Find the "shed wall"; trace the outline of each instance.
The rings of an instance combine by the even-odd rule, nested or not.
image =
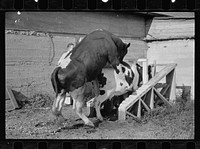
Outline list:
[[[50,76],[58,61],[60,57],[65,50],[68,43],[75,43],[77,36],[53,36],[51,43],[51,38],[46,36],[32,36],[24,35],[6,34],[5,38],[6,42],[6,84],[10,86],[14,89],[23,93],[27,96],[31,96],[39,92],[46,93],[52,95],[54,94],[50,79]],[[127,43],[130,42],[131,44],[127,55],[124,60],[127,61],[139,58],[146,57],[146,52],[147,46],[144,41],[131,39],[127,39],[122,38],[123,41]]]
[[[153,63],[153,60],[156,60],[157,63],[176,63],[178,64],[176,70],[176,81],[178,86],[186,85],[187,86],[191,86],[192,93],[192,98],[194,98],[194,42],[194,19],[176,19],[162,20],[158,20],[154,19],[148,33],[147,37],[150,41],[148,42],[148,46],[147,57],[149,61],[149,63]]]
[[[50,80],[50,75],[62,53],[64,52],[68,43],[70,42],[74,43],[78,37],[82,37],[98,28],[105,29],[120,37],[126,43],[130,42],[131,45],[125,60],[131,60],[146,57],[147,47],[146,42],[141,40],[145,37],[145,19],[143,17],[128,13],[106,12],[22,12],[20,16],[15,12],[6,12],[6,35],[5,33],[6,41],[6,83],[21,92],[28,96],[31,96],[36,93],[41,92],[46,92],[53,95],[53,91]],[[53,38],[47,37],[49,32]],[[38,31],[44,32],[38,36]]]

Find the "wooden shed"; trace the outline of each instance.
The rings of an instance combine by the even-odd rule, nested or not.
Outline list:
[[[191,98],[194,99],[194,47],[195,39],[194,41],[195,36],[194,23],[194,12],[159,12],[159,14],[164,14],[169,17],[154,17],[150,25],[149,30],[147,34],[146,39],[148,47],[147,56],[149,63],[152,63],[155,59],[159,63],[177,63],[176,72],[176,86],[187,86],[191,87]]]
[[[6,84],[22,92],[27,96],[31,96],[36,93],[41,92],[46,92],[53,95],[53,91],[50,80],[50,75],[58,60],[61,55],[65,50],[68,43],[75,42],[80,38],[93,31],[96,29],[105,29],[120,37],[124,42],[131,43],[128,53],[124,60],[131,60],[141,58],[146,58],[148,47],[146,41],[142,40],[145,38],[149,28],[147,25],[148,22],[151,22],[155,14],[148,13],[102,12],[23,12],[19,13],[15,12],[6,12],[6,28],[5,32],[6,44]]]

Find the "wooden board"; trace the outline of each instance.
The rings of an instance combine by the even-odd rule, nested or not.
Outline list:
[[[6,103],[6,111],[15,110],[13,109],[19,108],[19,106],[13,94],[11,87],[7,86],[6,89],[7,94],[10,100],[7,100]]]

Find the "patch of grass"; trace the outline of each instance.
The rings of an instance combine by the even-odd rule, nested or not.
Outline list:
[[[36,108],[47,107],[52,106],[53,102],[53,101],[48,94],[43,94],[39,93],[34,95],[32,95],[34,96],[28,99],[28,104],[25,105],[25,108],[31,108],[29,107]]]
[[[168,131],[164,133],[170,133],[170,137],[173,138],[181,137],[185,136],[182,134],[192,134],[190,133],[194,131],[194,101],[190,100],[185,102],[179,98],[178,97],[175,104],[172,109],[171,107],[170,109],[165,106],[159,106],[154,109],[149,113],[151,114],[145,113],[143,118],[142,119],[142,123],[147,123],[150,121],[151,121],[156,125],[157,125],[164,128],[162,129],[168,130]]]

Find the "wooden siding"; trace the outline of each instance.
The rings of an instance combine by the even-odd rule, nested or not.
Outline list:
[[[149,63],[153,63],[153,60],[156,60],[156,63],[177,63],[176,74],[176,82],[178,86],[182,86],[183,84],[187,86],[187,85],[192,87],[192,95],[194,98],[194,40],[172,40],[168,41],[164,41],[160,42],[161,41],[147,43],[149,48],[147,53],[147,57],[149,61]]]
[[[87,34],[91,32],[96,29],[100,28],[105,29],[115,34],[123,37],[140,38],[145,38],[145,22],[144,17],[128,13],[112,12],[22,12],[20,16],[15,12],[6,12],[6,29],[14,28],[17,29],[26,29],[35,31],[54,32],[62,33],[81,34]],[[17,21],[15,24],[15,20]]]
[[[147,35],[146,39],[149,40],[160,40],[167,39],[184,38],[194,38],[194,31],[195,33],[194,26],[194,19],[171,19],[159,20],[155,19],[151,22],[152,21],[148,22],[146,27],[150,29],[147,30]]]
[[[149,30],[146,30],[147,34],[146,38],[148,42],[148,46],[147,57],[150,63],[153,63],[153,60],[156,60],[158,64],[159,63],[177,63],[176,75],[176,79],[177,85],[182,86],[183,84],[186,85],[191,86],[192,92],[192,98],[194,98],[194,41],[195,31],[194,18],[191,16],[192,17],[187,17],[181,18],[180,13],[174,13],[175,18],[155,18],[151,23],[151,20],[146,22],[146,28]],[[189,13],[189,15],[192,15],[192,13]]]
[[[42,37],[22,35],[6,34],[5,38],[6,42],[6,81],[7,85],[11,86],[23,92],[25,95],[30,96],[38,92],[48,92],[53,93],[53,92],[50,80],[50,75],[61,55],[66,48],[67,44],[71,42],[75,42],[75,37],[64,37],[54,36],[53,41],[55,49],[55,56],[50,66],[49,63],[53,55],[53,47],[51,41],[49,37]]]

